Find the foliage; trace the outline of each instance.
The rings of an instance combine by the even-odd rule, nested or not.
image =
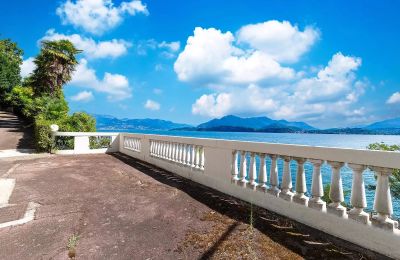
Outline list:
[[[392,174],[389,178],[389,182],[392,194],[395,198],[400,198],[400,169],[394,169]],[[400,145],[388,145],[382,142],[383,143],[374,143],[367,146],[367,149],[373,150],[390,151],[396,152],[400,152]],[[368,188],[373,190],[376,189],[376,185],[369,185]]]
[[[4,104],[6,94],[10,92],[13,87],[19,85],[21,81],[20,70],[20,66],[22,63],[22,59],[23,51],[19,48],[15,42],[13,42],[9,39],[2,39],[0,42],[0,105]]]
[[[43,41],[41,51],[34,61],[36,68],[28,81],[34,88],[35,95],[39,96],[43,95],[58,96],[62,95],[62,87],[71,80],[72,75],[78,63],[76,57],[81,51],[75,48],[75,47],[69,40],[60,40],[58,41]]]
[[[109,137],[104,137],[98,136],[100,137],[92,136],[89,138],[90,149],[93,149],[106,148],[110,147],[111,143],[111,138]]]
[[[325,186],[324,184],[323,192],[324,194],[322,198],[321,199],[327,203],[325,204],[329,204],[333,202],[330,198],[329,195],[331,187],[331,185],[330,184],[326,184]],[[341,205],[345,207],[349,208],[349,206],[346,202],[342,202]],[[346,196],[351,191],[345,190],[344,192],[344,196]]]
[[[35,116],[31,113],[34,109],[33,89],[30,87],[19,86],[15,86],[10,92],[6,94],[5,99],[6,102],[14,108],[14,112],[21,116],[23,116],[27,119],[31,119]]]

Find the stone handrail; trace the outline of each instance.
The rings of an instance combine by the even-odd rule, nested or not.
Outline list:
[[[400,169],[400,153],[377,151],[265,143],[154,135],[120,133],[118,138],[119,152],[147,162],[217,190],[265,208],[351,242],[394,258],[400,258],[400,232],[397,222],[390,217],[393,213],[389,179],[394,169]],[[372,215],[364,211],[367,207],[366,195],[363,172],[367,169],[374,171],[377,177]],[[352,168],[351,209],[341,206],[344,199],[341,174],[340,169],[345,166]],[[321,165],[329,165],[332,170],[329,197],[332,202],[327,205],[323,198],[323,188],[321,172]],[[304,164],[312,164],[311,191],[307,190]],[[278,161],[283,164],[282,172],[278,173]],[[292,172],[295,172],[295,184],[292,180]]]

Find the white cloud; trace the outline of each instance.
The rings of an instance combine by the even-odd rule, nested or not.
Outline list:
[[[145,104],[144,107],[147,109],[151,110],[156,111],[160,109],[160,104],[155,101],[148,99]]]
[[[266,54],[271,56],[275,61],[282,62],[297,62],[301,55],[307,52],[319,37],[319,33],[314,27],[306,27],[302,32],[297,26],[293,26],[290,22],[286,21],[281,22],[273,20],[260,23],[247,25],[242,27],[237,34],[238,43],[247,43],[253,48],[261,51]]]
[[[154,39],[149,39],[147,40],[141,41],[136,44],[136,47],[138,55],[140,55],[144,56],[148,54],[148,50],[162,50],[161,55],[166,58],[171,58],[175,57],[177,53],[180,49],[180,42],[178,41],[166,42],[167,41],[158,42]]]
[[[242,49],[234,45],[235,38],[231,32],[224,33],[214,28],[206,29],[198,27],[194,29],[194,35],[189,37],[186,45],[184,49],[179,55],[174,65],[174,69],[180,81],[202,83],[209,86],[214,85],[248,84],[260,82],[266,80],[289,80],[295,78],[295,73],[293,69],[282,66],[269,55],[262,51],[250,49]]]
[[[400,92],[396,92],[392,94],[386,102],[388,104],[393,104],[400,103]]]
[[[83,91],[71,97],[71,100],[76,101],[88,102],[89,101],[93,99],[94,97],[92,92],[90,91]]]
[[[58,16],[60,16],[63,24],[70,24],[76,27],[96,35],[101,35],[106,31],[115,27],[122,22],[126,14],[133,16],[139,13],[148,14],[147,7],[139,0],[135,0],[127,2],[123,2],[118,6],[114,5],[113,0],[80,0],[74,1],[68,0],[57,8],[56,12]]]
[[[29,74],[33,72],[33,71],[36,67],[36,64],[34,62],[34,58],[32,57],[29,58],[23,61],[21,68],[20,74],[22,78],[29,76]]]
[[[83,51],[83,55],[89,59],[104,58],[115,58],[126,54],[128,49],[132,44],[128,42],[120,39],[113,39],[109,41],[99,41],[97,42],[91,38],[83,37],[79,34],[75,34],[67,35],[58,33],[53,29],[49,29],[46,33],[44,37],[40,40],[58,40],[65,39],[69,40],[74,44],[76,48]]]
[[[210,117],[219,117],[230,114],[244,115],[248,116],[259,115],[268,115],[276,119],[303,120],[310,122],[317,126],[324,124],[346,125],[348,123],[360,123],[358,119],[364,117],[366,112],[364,108],[360,108],[354,107],[357,101],[359,96],[363,94],[367,83],[356,79],[354,72],[361,64],[361,60],[355,57],[345,56],[340,53],[336,53],[332,58],[326,67],[322,69],[313,77],[304,77],[288,84],[282,83],[272,86],[251,84],[244,87],[233,87],[208,95],[202,95],[192,106],[192,113],[199,115]],[[337,117],[344,118],[338,122]]]
[[[76,70],[73,75],[72,80],[69,84],[72,85],[86,88],[93,89],[99,92],[108,93],[108,100],[121,100],[129,98],[132,96],[131,91],[128,80],[125,76],[118,74],[105,73],[103,79],[98,79],[94,69],[88,67],[87,59],[81,59],[79,64]]]

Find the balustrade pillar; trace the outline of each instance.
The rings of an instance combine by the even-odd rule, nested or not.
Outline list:
[[[374,226],[388,230],[393,231],[398,227],[398,222],[389,218],[393,213],[392,200],[390,191],[389,178],[393,171],[392,169],[386,168],[376,167],[371,168],[377,175],[377,181],[375,193],[374,204],[374,210],[378,213],[372,217],[371,221]]]
[[[201,147],[201,160],[200,169],[203,170],[204,170],[205,166],[205,151],[204,147]]]
[[[307,205],[308,203],[308,198],[305,194],[307,191],[305,175],[304,168],[305,159],[301,158],[297,158],[296,160],[298,165],[297,164],[296,184],[296,191],[294,196],[293,197],[293,201],[296,203],[303,205]]]
[[[240,178],[239,184],[243,187],[246,187],[247,182],[248,182],[246,178],[247,176],[247,160],[246,153],[245,151],[241,151],[240,166],[239,178]]]
[[[277,160],[277,155],[270,155],[271,159],[270,178],[270,186],[268,190],[268,193],[273,195],[277,197],[280,191],[278,187],[279,183],[278,177]]]
[[[183,165],[186,165],[186,161],[187,149],[187,145],[185,144],[182,145],[182,150],[181,161]]]
[[[254,189],[256,189],[257,185],[258,185],[256,181],[256,176],[257,172],[256,165],[256,156],[254,152],[251,152],[250,155],[250,161],[249,178],[249,182],[248,184],[249,188]]]
[[[310,161],[313,165],[313,170],[312,183],[311,194],[312,198],[309,200],[308,205],[311,208],[316,209],[321,211],[325,209],[326,205],[326,203],[321,199],[324,194],[322,179],[321,172],[321,167],[322,161],[320,160],[310,160]]]
[[[340,171],[344,164],[344,163],[340,162],[336,162],[330,161],[328,163],[331,165],[332,171],[330,189],[329,193],[329,197],[332,202],[327,205],[327,212],[333,214],[334,214],[340,217],[344,217],[347,215],[346,210],[347,209],[340,204],[344,201],[343,187],[341,175]]]
[[[365,169],[365,166],[356,164],[347,164],[353,171],[352,187],[351,194],[351,204],[353,207],[348,213],[349,218],[367,225],[369,222],[369,214],[364,211],[367,206],[364,181],[363,178],[363,173]]]
[[[191,145],[191,167],[194,168],[195,168],[196,164],[195,166],[196,160],[196,147],[193,145]]]
[[[182,158],[183,146],[182,144],[178,144],[178,151],[177,155],[178,155],[177,161],[178,163],[182,163]]]
[[[258,176],[258,183],[257,190],[259,190],[265,192],[267,191],[267,184],[266,186],[267,179],[266,166],[265,162],[266,156],[265,154],[259,154],[260,162],[260,164]]]
[[[198,169],[200,168],[200,155],[199,146],[194,146],[195,152],[195,168]]]
[[[232,169],[231,167],[232,183],[238,184],[237,183],[239,179],[238,176],[238,151],[234,150],[232,153]]]
[[[292,181],[290,169],[290,157],[286,156],[284,156],[283,159],[284,163],[283,168],[283,174],[282,179],[281,192],[279,193],[279,197],[284,199],[288,201],[292,201],[293,195],[294,195],[292,191],[291,192],[292,186]]]

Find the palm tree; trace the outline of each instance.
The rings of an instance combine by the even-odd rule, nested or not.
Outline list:
[[[69,40],[60,40],[58,41],[43,41],[41,44],[41,51],[34,61],[36,68],[33,72],[27,83],[33,87],[36,96],[48,95],[55,96],[62,96],[62,89],[63,85],[70,81],[73,73],[78,63],[76,56],[77,54],[81,53]]]

